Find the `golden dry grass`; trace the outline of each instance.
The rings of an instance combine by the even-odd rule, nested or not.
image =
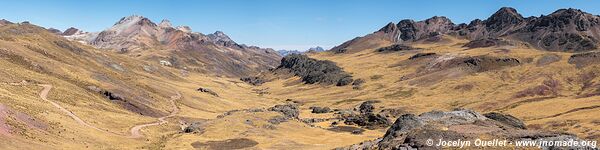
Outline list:
[[[460,47],[465,40],[449,38],[444,44],[418,44],[425,50],[390,53],[378,53],[371,49],[355,49],[356,53],[342,54],[320,53],[310,55],[314,58],[334,61],[356,79],[361,78],[367,81],[358,91],[350,86],[345,87],[300,84],[298,77],[275,80],[260,86],[251,86],[236,79],[195,73],[184,75],[179,70],[161,65],[157,62],[146,61],[104,51],[76,43],[71,44],[83,48],[84,52],[75,53],[55,45],[48,41],[65,40],[45,32],[31,34],[12,36],[14,41],[0,40],[0,48],[8,50],[15,55],[0,57],[0,83],[10,83],[25,80],[53,85],[48,98],[76,114],[85,121],[99,128],[126,135],[131,127],[140,124],[155,122],[157,118],[136,114],[87,89],[88,84],[109,88],[129,89],[131,93],[145,98],[138,100],[145,103],[150,107],[166,115],[170,110],[169,97],[180,91],[183,97],[175,102],[181,111],[166,124],[142,129],[145,138],[133,139],[122,136],[100,132],[78,124],[53,106],[41,100],[38,95],[41,89],[33,83],[21,86],[0,84],[0,103],[20,112],[25,113],[50,126],[45,130],[28,128],[21,123],[9,120],[15,126],[23,130],[6,137],[0,143],[0,149],[171,149],[194,149],[193,143],[245,138],[259,143],[249,149],[331,149],[381,137],[386,129],[368,130],[359,135],[327,130],[332,121],[310,125],[293,119],[275,126],[268,123],[269,119],[280,114],[273,112],[238,112],[222,118],[216,117],[228,111],[255,108],[267,108],[290,99],[302,103],[300,118],[332,118],[333,114],[311,114],[309,106],[326,106],[335,109],[351,109],[367,100],[379,100],[376,110],[387,108],[399,108],[412,113],[420,113],[432,110],[447,110],[459,107],[469,108],[480,112],[501,111],[522,118],[532,128],[570,132],[584,138],[599,138],[599,108],[577,109],[600,105],[600,96],[582,98],[577,97],[583,86],[576,81],[582,73],[597,72],[597,65],[580,69],[566,62],[571,53],[553,53],[562,57],[561,61],[542,67],[535,66],[535,61],[548,52],[519,47],[510,47],[508,52],[492,48],[465,49]],[[433,52],[446,55],[466,56],[487,55],[518,58],[522,60],[532,59],[533,63],[525,63],[519,66],[460,76],[439,76],[445,78],[433,79],[418,78],[402,81],[402,76],[414,73],[421,65],[401,65],[405,60],[419,52]],[[558,96],[537,100],[528,100],[540,97],[514,98],[517,92],[540,85],[546,79],[556,79],[562,84]],[[179,121],[201,121],[204,132],[193,134],[180,133]],[[196,91],[198,87],[208,88],[218,93],[219,97]],[[386,46],[392,43],[374,41],[368,45]],[[156,67],[154,72],[144,71],[143,65]],[[5,31],[16,26],[2,26],[0,31]],[[471,85],[470,90],[456,88],[464,85]],[[257,90],[266,91],[270,94],[259,94]],[[34,51],[31,46],[40,48]],[[427,82],[431,84],[414,84]],[[119,67],[126,71],[119,71]]]

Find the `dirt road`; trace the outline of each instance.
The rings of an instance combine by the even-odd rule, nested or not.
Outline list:
[[[77,123],[82,125],[102,132],[107,133],[113,134],[121,136],[126,136],[130,138],[139,138],[143,137],[143,136],[140,131],[141,129],[146,127],[159,125],[169,122],[165,119],[175,116],[180,110],[176,105],[174,101],[181,98],[182,96],[178,91],[176,96],[171,96],[170,101],[170,102],[172,106],[172,111],[169,115],[158,118],[157,122],[138,125],[131,128],[130,133],[130,135],[125,135],[100,129],[100,128],[94,126],[89,124],[76,115],[75,114],[56,103],[47,99],[48,94],[52,88],[54,86],[47,84],[39,84],[39,86],[43,87],[43,89],[40,93],[39,95],[41,99],[50,103],[76,121]]]
[[[130,131],[131,135],[130,137],[133,138],[139,138],[144,136],[140,133],[140,131],[141,129],[145,127],[160,125],[168,122],[166,119],[174,116],[180,111],[178,107],[176,106],[175,101],[176,100],[181,98],[182,97],[180,93],[178,92],[177,91],[177,95],[171,97],[170,102],[172,106],[172,110],[173,110],[169,115],[158,118],[159,121],[157,122],[139,125],[133,127]]]

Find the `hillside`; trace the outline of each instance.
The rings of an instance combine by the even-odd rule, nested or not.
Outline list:
[[[167,20],[162,20],[158,25],[149,19],[142,16],[133,15],[133,16],[124,17],[118,21],[111,27],[105,30],[98,32],[79,32],[71,30],[70,32],[77,32],[73,34],[64,33],[66,38],[85,43],[97,48],[104,49],[115,52],[149,61],[160,62],[164,65],[193,72],[200,72],[206,74],[222,75],[232,77],[241,77],[250,74],[256,74],[260,70],[265,70],[276,66],[281,56],[274,50],[239,44],[234,41],[221,31],[206,35],[198,32],[193,32],[191,28],[186,26],[179,26],[175,27]]]
[[[423,140],[430,138],[462,139],[559,140],[600,140],[600,54],[595,47],[597,43],[598,17],[575,9],[561,9],[549,15],[537,17],[524,17],[511,8],[502,8],[486,20],[476,20],[469,24],[454,25],[448,18],[438,16],[422,21],[403,20],[398,23],[390,23],[374,33],[350,40],[324,52],[316,48],[311,52],[280,57],[274,50],[238,44],[221,31],[205,35],[184,26],[173,27],[167,19],[158,24],[142,16],[124,17],[108,29],[98,32],[86,32],[73,27],[63,32],[25,22],[19,24],[0,19],[0,125],[0,149],[363,149],[441,149],[441,147],[425,147]]]

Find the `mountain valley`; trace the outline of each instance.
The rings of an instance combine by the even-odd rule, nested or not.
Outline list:
[[[600,17],[577,9],[560,9],[550,14],[537,17],[524,17],[513,8],[503,7],[485,20],[474,20],[467,24],[455,24],[446,17],[436,16],[422,21],[404,20],[386,25],[373,33],[352,39],[328,50],[318,47],[301,54],[239,44],[219,30],[209,35],[197,32],[186,26],[174,26],[167,20],[156,23],[145,17],[136,15],[124,17],[105,30],[96,32],[70,28],[64,31],[38,26],[29,22],[15,23],[5,20],[0,21],[0,123],[1,149],[443,149],[429,146],[424,141],[429,138],[465,139],[552,140],[600,140],[600,54],[597,50],[600,43]]]

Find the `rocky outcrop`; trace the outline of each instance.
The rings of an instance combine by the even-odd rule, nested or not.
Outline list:
[[[363,79],[357,79],[353,81],[352,84],[353,89],[361,89],[361,86],[365,83],[367,82]]]
[[[453,148],[451,147],[438,147],[435,145],[440,139],[446,141],[469,141],[473,142],[477,139],[507,139],[506,146],[510,146],[508,141],[521,140],[539,141],[544,140],[569,140],[582,141],[575,136],[567,134],[542,131],[532,130],[525,130],[521,121],[511,116],[497,113],[486,114],[485,116],[471,110],[458,109],[456,110],[447,112],[437,111],[427,112],[420,115],[406,114],[399,117],[396,120],[388,129],[383,137],[338,149],[434,149]],[[575,147],[546,147],[542,146],[542,149],[571,149]],[[429,139],[435,141],[434,146],[428,143]],[[486,148],[504,148],[500,146],[489,146]],[[479,148],[477,147],[461,147],[466,149]],[[592,147],[582,147],[585,149]]]
[[[366,101],[362,103],[358,106],[358,113],[357,113],[353,111],[344,112],[346,113],[338,112],[338,114],[339,118],[344,121],[345,124],[350,125],[356,125],[369,129],[374,129],[386,127],[390,125],[390,122],[386,115],[382,114],[375,114],[374,111],[375,108],[373,104],[377,102],[378,101],[371,100],[370,101]]]
[[[310,112],[318,114],[323,113],[328,113],[332,110],[328,107],[310,107],[312,108],[309,108],[313,110]]]
[[[413,47],[401,44],[395,44],[390,46],[379,48],[375,51],[380,52],[393,52],[397,51],[414,50],[418,50],[421,48],[413,48]]]
[[[216,97],[219,97],[219,95],[215,92],[207,88],[201,88],[203,87],[199,88],[198,87],[197,91],[205,93],[207,93]]]
[[[496,112],[492,112],[490,113],[482,114],[486,117],[490,119],[495,120],[497,121],[513,127],[521,129],[526,129],[524,122],[513,116],[509,114],[504,114]]]
[[[239,79],[242,81],[248,83],[252,85],[259,86],[257,85],[261,85],[266,82],[265,80],[260,77],[244,77]]]
[[[429,57],[437,56],[437,54],[435,53],[418,53],[414,55],[410,57],[409,56],[409,60],[412,60],[420,58]]]
[[[345,72],[332,61],[324,60],[317,60],[304,55],[292,54],[285,57],[281,60],[281,64],[277,67],[278,71],[283,69],[287,70],[296,76],[298,76],[307,84],[313,84],[318,83],[328,85],[344,86],[349,84],[353,82],[352,76]]]
[[[435,56],[440,60],[433,63],[426,65],[424,69],[420,71],[421,74],[434,72],[451,69],[452,68],[456,68],[468,72],[485,72],[491,70],[495,70],[504,68],[509,67],[517,66],[521,64],[520,60],[516,58],[508,57],[499,57],[484,55],[478,56],[454,57],[439,56]]]
[[[372,113],[375,108],[373,105],[374,101],[368,101],[361,103],[361,104],[358,108],[358,109],[361,114]]]
[[[231,39],[231,38],[221,31],[216,31],[216,32],[212,34],[208,34],[207,37],[216,44],[219,45],[227,47],[238,46],[238,44]]]
[[[279,104],[281,105],[276,105],[268,109],[269,111],[273,111],[282,113],[283,114],[285,118],[289,119],[294,118],[298,118],[299,114],[299,109],[297,105],[295,104]]]

